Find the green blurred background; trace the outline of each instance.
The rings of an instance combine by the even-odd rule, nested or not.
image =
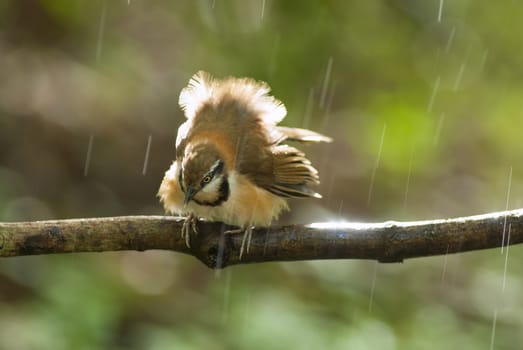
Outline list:
[[[184,118],[177,105],[179,91],[197,70],[204,69],[217,76],[248,76],[268,82],[290,112],[283,124],[310,128],[335,137],[335,143],[304,148],[321,173],[323,200],[291,201],[292,210],[280,223],[340,220],[359,221],[410,220],[452,217],[523,207],[523,143],[520,136],[523,130],[523,3],[516,1],[365,0],[347,1],[205,0],[184,2],[132,0],[5,0],[0,3],[0,220],[9,221],[163,213],[155,195],[162,176],[173,158],[175,131]],[[520,275],[523,251],[515,245],[501,254],[499,249],[448,256],[417,259],[390,265],[364,261],[273,263],[232,267],[218,273],[207,269],[191,257],[168,252],[130,252],[11,258],[0,260],[0,349],[15,349],[517,349],[523,344],[523,281]]]

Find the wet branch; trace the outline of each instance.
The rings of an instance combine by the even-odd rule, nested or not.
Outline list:
[[[191,237],[191,248],[187,247],[180,234],[184,218],[162,216],[136,216],[7,223],[0,223],[0,257],[6,257],[45,254],[134,250],[143,251],[153,249],[171,250],[194,256],[209,267],[219,268],[242,263],[331,259],[370,259],[382,262],[400,262],[404,259],[493,248],[523,242],[523,209],[452,219],[409,222],[362,223],[294,225],[268,228],[258,228],[253,231],[249,252],[238,258],[243,234],[223,234],[224,230],[231,229],[223,224],[199,221],[198,226],[199,234]]]

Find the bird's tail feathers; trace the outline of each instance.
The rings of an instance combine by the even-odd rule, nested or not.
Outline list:
[[[278,135],[276,143],[280,143],[287,140],[290,141],[295,141],[307,143],[312,142],[312,143],[321,142],[325,142],[329,143],[333,141],[333,139],[329,137],[313,131],[307,129],[286,127],[282,126],[276,127],[276,132],[280,135]]]

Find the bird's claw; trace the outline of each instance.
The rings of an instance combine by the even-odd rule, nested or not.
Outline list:
[[[223,233],[228,234],[232,234],[243,233],[242,243],[241,244],[239,256],[239,260],[241,260],[244,253],[244,252],[249,253],[252,235],[253,228],[250,224],[247,227],[224,231],[226,232]]]
[[[198,234],[197,225],[198,218],[193,214],[191,212],[186,218],[184,222],[182,227],[181,234],[182,239],[185,239],[186,246],[191,249],[190,242],[190,237],[191,233]]]

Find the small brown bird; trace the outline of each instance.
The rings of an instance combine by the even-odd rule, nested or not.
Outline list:
[[[280,101],[268,95],[270,88],[266,83],[247,78],[228,77],[222,80],[213,79],[208,73],[200,71],[194,75],[180,94],[179,103],[187,119],[179,128],[176,140],[176,158],[166,173],[159,189],[158,195],[167,213],[188,215],[182,232],[188,246],[190,229],[196,232],[195,224],[198,217],[244,228],[236,232],[245,232],[240,255],[242,255],[246,238],[250,241],[251,226],[268,226],[288,207],[285,197],[322,197],[308,186],[319,184],[318,172],[300,150],[281,143],[288,140],[306,142],[332,142],[330,138],[309,130],[276,126],[286,115],[286,109]]]

